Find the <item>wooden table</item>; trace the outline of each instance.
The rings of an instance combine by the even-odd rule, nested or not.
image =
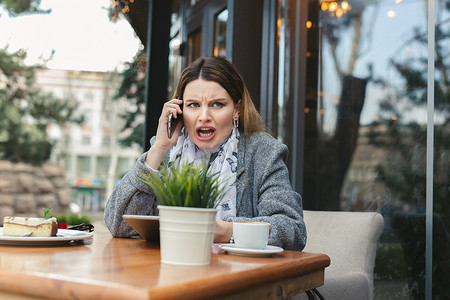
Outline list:
[[[329,266],[330,260],[327,255],[290,251],[285,251],[268,258],[242,257],[224,253],[214,245],[210,266],[199,267],[174,266],[160,263],[159,245],[148,243],[141,239],[128,239],[112,238],[108,233],[100,232],[95,234],[90,244],[77,246],[49,247],[0,246],[0,299],[136,299],[281,299],[323,285],[325,267]]]

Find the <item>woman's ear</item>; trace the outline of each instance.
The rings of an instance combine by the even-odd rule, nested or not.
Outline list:
[[[238,117],[240,116],[240,112],[241,100],[239,100],[237,104],[235,105],[234,116],[232,117]]]

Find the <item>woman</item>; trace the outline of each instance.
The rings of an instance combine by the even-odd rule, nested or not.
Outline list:
[[[251,99],[242,77],[231,63],[221,57],[206,57],[197,60],[183,71],[174,95],[173,99],[164,104],[160,118],[156,135],[152,140],[150,149],[139,158],[133,169],[128,172],[116,187],[107,203],[105,214],[105,223],[114,237],[128,237],[137,233],[122,219],[123,214],[158,215],[157,200],[150,187],[138,179],[143,172],[149,174],[148,167],[157,171],[164,160],[171,162],[179,158],[193,162],[209,157],[212,169],[220,173],[220,178],[228,180],[234,177],[239,184],[230,186],[228,192],[218,205],[214,243],[228,243],[232,237],[232,221],[255,221],[268,222],[272,225],[268,244],[291,250],[302,250],[306,242],[306,232],[303,216],[301,195],[292,190],[285,161],[288,155],[288,148],[266,133],[262,120]],[[170,114],[172,119],[178,120],[175,130],[176,134],[169,138],[167,130]]]

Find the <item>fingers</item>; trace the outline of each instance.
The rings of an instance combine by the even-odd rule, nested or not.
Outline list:
[[[163,112],[163,116],[164,114],[168,117],[169,115],[173,115],[174,119],[175,118],[179,117],[176,115],[181,114],[182,114],[182,110],[181,107],[183,103],[183,101],[179,99],[172,99],[164,104]]]
[[[216,220],[216,223],[214,237],[214,242],[217,243],[229,243],[232,235],[232,222],[227,222],[220,220]]]

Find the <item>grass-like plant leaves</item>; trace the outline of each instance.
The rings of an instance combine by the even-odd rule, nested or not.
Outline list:
[[[208,174],[209,165],[205,162],[202,164],[190,164],[186,162],[182,163],[177,159],[170,167],[163,165],[160,168],[160,176],[151,169],[149,175],[142,173],[143,179],[139,179],[150,186],[153,190],[159,204],[166,206],[194,207],[203,208],[215,208],[216,204],[222,199],[226,192],[230,182],[223,183],[219,182],[219,173],[212,174]]]

